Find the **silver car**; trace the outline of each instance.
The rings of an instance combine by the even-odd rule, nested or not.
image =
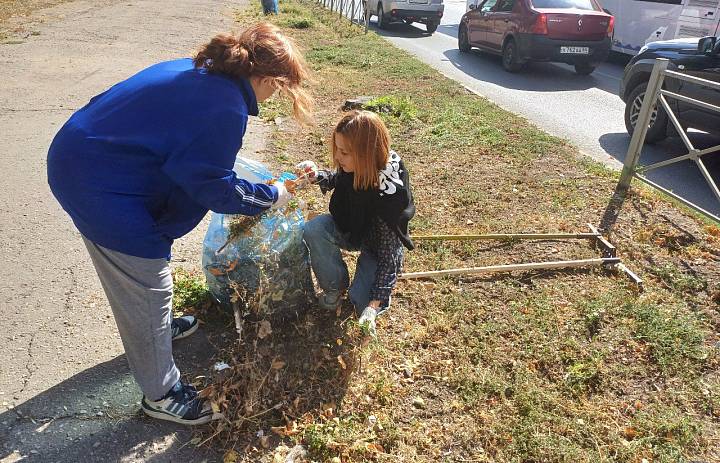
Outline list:
[[[444,12],[444,7],[443,0],[367,0],[368,17],[376,15],[378,19],[378,27],[382,29],[387,27],[392,21],[403,21],[408,24],[416,22],[425,24],[428,33],[433,34],[439,25]]]

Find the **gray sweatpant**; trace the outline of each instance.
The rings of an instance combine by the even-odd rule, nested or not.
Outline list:
[[[156,400],[164,396],[180,378],[180,373],[175,365],[172,353],[172,336],[171,332],[173,284],[171,272],[166,259],[150,259],[131,256],[102,247],[83,237],[86,246],[110,304],[133,376],[148,399]]]

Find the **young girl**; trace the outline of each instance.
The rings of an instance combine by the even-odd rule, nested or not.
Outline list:
[[[320,307],[335,310],[349,285],[349,297],[360,317],[360,323],[367,326],[371,334],[375,337],[375,317],[389,307],[392,292],[402,268],[404,247],[410,250],[414,247],[408,233],[408,223],[415,213],[415,209],[407,169],[398,155],[390,149],[390,136],[379,115],[368,111],[353,111],[341,119],[334,130],[331,149],[335,172],[318,171],[314,162],[306,161],[298,165],[324,193],[333,189],[328,214],[319,216],[306,224],[304,239],[309,249],[312,267],[322,292],[318,300]],[[353,281],[350,286],[347,266],[341,257],[341,249],[360,250]]]
[[[182,382],[172,354],[172,340],[186,337],[198,328],[194,317],[172,318],[173,284],[168,262],[172,242],[192,230],[210,210],[221,213],[253,215],[288,203],[290,195],[283,184],[253,184],[238,178],[232,170],[250,115],[258,115],[258,104],[279,90],[293,100],[296,119],[309,119],[311,100],[301,87],[308,74],[304,59],[294,44],[273,25],[258,24],[237,35],[216,35],[195,57],[159,63],[144,70],[100,94],[73,115],[55,137],[48,153],[48,180],[53,193],[80,231],[114,314],[130,368],[144,395],[141,407],[150,416],[185,424],[202,424],[214,417],[210,406],[191,385]]]

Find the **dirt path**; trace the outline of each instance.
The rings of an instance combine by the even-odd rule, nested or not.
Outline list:
[[[112,84],[157,61],[190,55],[193,49],[215,33],[233,28],[232,11],[244,2],[201,0],[80,0],[37,11],[29,18],[11,18],[13,29],[28,31],[0,46],[0,171],[2,178],[0,198],[0,310],[5,328],[0,336],[0,461],[202,461],[192,446],[181,447],[189,438],[189,432],[142,418],[137,414],[140,395],[130,375],[110,311],[76,230],[50,194],[46,181],[45,162],[47,147],[58,128],[74,110]],[[204,226],[200,227],[174,247],[175,265],[198,267]],[[201,335],[178,347],[178,363],[183,366],[208,364],[211,350]],[[253,124],[244,149],[252,155],[264,140],[262,127]]]

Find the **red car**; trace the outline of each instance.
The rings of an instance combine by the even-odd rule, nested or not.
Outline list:
[[[594,70],[597,63],[605,60],[609,54],[614,24],[613,16],[605,12],[596,0],[482,0],[476,5],[470,5],[470,10],[462,17],[458,32],[459,49],[465,53],[473,47],[502,55],[502,65],[508,72],[519,72],[528,61],[548,61],[572,64],[579,75],[590,75]]]

